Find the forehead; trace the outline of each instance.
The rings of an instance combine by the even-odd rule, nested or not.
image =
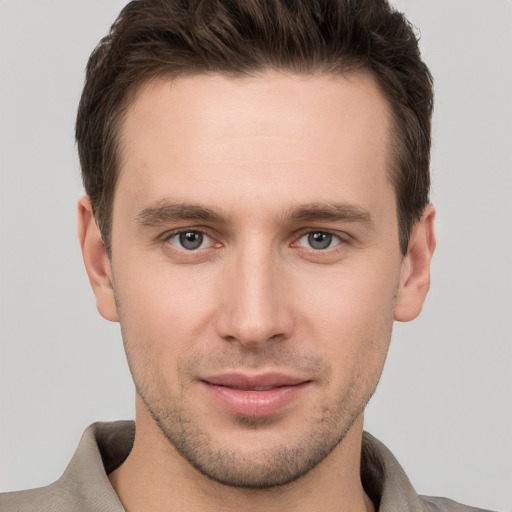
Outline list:
[[[195,193],[195,202],[211,203],[218,201],[235,205],[237,197],[250,198],[273,195],[277,201],[285,202],[293,197],[296,202],[306,202],[341,199],[357,190],[371,189],[378,195],[383,186],[389,192],[387,173],[390,115],[388,105],[370,74],[357,73],[346,77],[321,75],[309,76],[271,72],[257,77],[233,78],[220,75],[197,75],[168,80],[158,79],[142,86],[127,109],[120,131],[121,148],[120,171],[116,195],[129,195],[132,201],[141,205],[169,195],[176,196]]]

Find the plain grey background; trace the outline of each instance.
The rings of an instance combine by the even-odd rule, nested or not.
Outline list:
[[[397,324],[384,376],[366,415],[366,428],[392,448],[420,493],[448,496],[472,505],[512,511],[512,4],[510,0],[401,0],[397,4],[420,29],[423,54],[435,77],[436,97],[432,167],[434,191],[433,201],[437,208],[438,249],[433,262],[433,285],[422,316],[411,324]],[[93,421],[133,417],[133,386],[126,366],[118,324],[109,324],[98,315],[82,263],[75,231],[75,204],[82,191],[73,134],[74,120],[87,58],[125,2],[120,0],[0,0],[0,195],[1,203],[0,292],[0,491],[45,485],[59,477],[72,454],[84,428]]]

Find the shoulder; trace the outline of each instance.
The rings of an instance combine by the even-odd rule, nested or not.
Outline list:
[[[96,423],[90,426],[84,433],[74,455],[60,479],[47,486],[28,490],[9,492],[0,494],[0,512],[120,512],[124,510],[108,479],[108,473],[117,467],[126,457],[132,447],[134,434],[134,423],[130,421],[122,421],[106,423]]]
[[[56,483],[41,488],[19,491],[9,492],[0,494],[0,510],[3,512],[21,512],[62,511],[66,510],[68,511],[79,510],[76,503],[73,503],[73,496]]]
[[[431,512],[491,512],[491,511],[461,504],[452,500],[447,498],[426,496],[421,496],[419,497],[426,511]]]
[[[361,477],[365,490],[375,503],[379,504],[379,512],[396,512],[400,511],[417,512],[491,512],[491,511],[464,505],[447,498],[418,495],[401,466],[388,448],[375,438],[364,431],[362,443],[361,466]]]
[[[88,493],[82,496],[76,489],[69,489],[60,482],[56,482],[48,486],[29,490],[9,492],[0,494],[0,512],[7,512],[119,512],[124,510],[121,505],[117,500],[112,500],[108,494],[102,495],[101,489],[97,494]]]

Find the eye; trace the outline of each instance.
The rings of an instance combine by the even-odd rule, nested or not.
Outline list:
[[[194,251],[208,246],[212,244],[213,240],[207,235],[200,231],[189,230],[176,233],[172,235],[168,238],[169,243],[179,248],[188,251]]]
[[[340,244],[341,242],[341,238],[329,232],[323,231],[312,231],[305,234],[298,240],[297,245],[304,247],[310,248],[316,250],[325,250]]]

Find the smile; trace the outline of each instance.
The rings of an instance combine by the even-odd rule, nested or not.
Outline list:
[[[201,381],[209,396],[219,405],[229,413],[242,416],[257,417],[267,416],[276,413],[295,400],[309,385],[311,381],[279,374],[265,374],[257,376],[249,376],[241,374],[227,374],[218,376],[209,377]]]

